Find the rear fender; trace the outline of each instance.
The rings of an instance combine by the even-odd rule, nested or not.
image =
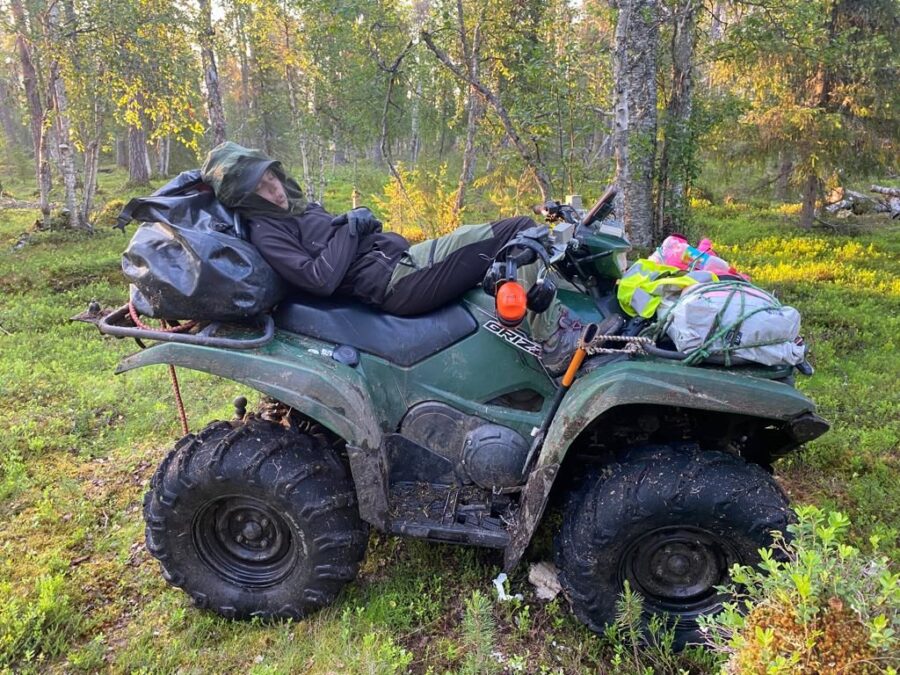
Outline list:
[[[123,359],[117,368],[117,373],[157,364],[169,364],[209,373],[244,384],[289,406],[320,423],[346,441],[351,472],[358,489],[360,516],[377,527],[384,527],[387,502],[386,464],[384,460],[378,418],[361,374],[351,368],[319,355],[302,353],[299,359],[297,351],[273,342],[263,349],[238,351],[174,343],[160,343]]]
[[[294,350],[290,359],[279,357],[279,349],[236,351],[173,343],[160,343],[123,359],[116,370],[117,374],[138,368],[158,364],[169,364],[209,373],[247,385],[284,403],[319,422],[352,445],[378,447],[381,441],[381,433],[376,422],[377,418],[361,376],[352,369],[327,358],[315,356],[298,359]]]
[[[505,569],[510,570],[518,563],[541,518],[556,477],[566,455],[574,440],[601,415],[616,407],[638,404],[686,408],[757,417],[772,421],[817,420],[816,432],[799,441],[804,441],[823,433],[828,424],[813,415],[816,406],[801,393],[786,384],[727,371],[698,368],[662,362],[642,362],[626,361],[602,367],[577,380],[567,394],[548,431],[539,456],[523,491],[517,519],[510,530],[510,542],[505,552]]]

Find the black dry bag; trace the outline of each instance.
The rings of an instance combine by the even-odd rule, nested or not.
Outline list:
[[[122,269],[130,284],[130,298],[136,309],[142,314],[156,318],[237,321],[253,317],[271,309],[284,295],[284,282],[247,239],[238,214],[216,200],[213,192],[200,178],[200,170],[183,173],[148,197],[131,199],[119,216],[117,226],[123,229],[133,219],[141,222],[122,257]]]

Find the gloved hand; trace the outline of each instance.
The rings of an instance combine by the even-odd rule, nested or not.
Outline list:
[[[351,228],[351,232],[361,237],[376,232],[382,231],[382,224],[367,207],[359,207],[334,218],[330,223],[334,226],[338,226],[346,224]]]

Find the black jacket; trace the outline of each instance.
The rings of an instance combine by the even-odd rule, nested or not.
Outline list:
[[[253,217],[249,224],[250,239],[269,263],[287,282],[300,291],[323,297],[334,295],[357,298],[368,304],[379,305],[383,302],[388,282],[396,265],[409,246],[408,242],[398,234],[381,232],[357,237],[347,225],[334,227],[330,224],[333,216],[316,203],[311,203],[301,215],[276,217],[263,214]]]

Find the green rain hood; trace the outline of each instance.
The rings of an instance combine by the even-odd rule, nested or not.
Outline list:
[[[247,148],[227,140],[210,151],[201,169],[202,180],[212,187],[218,200],[228,207],[255,214],[264,213],[274,216],[284,216],[300,214],[306,209],[307,202],[300,187],[294,179],[287,176],[280,162],[269,157],[259,150]],[[255,190],[267,168],[272,171],[283,183],[289,202],[288,209],[283,209],[255,194]]]

